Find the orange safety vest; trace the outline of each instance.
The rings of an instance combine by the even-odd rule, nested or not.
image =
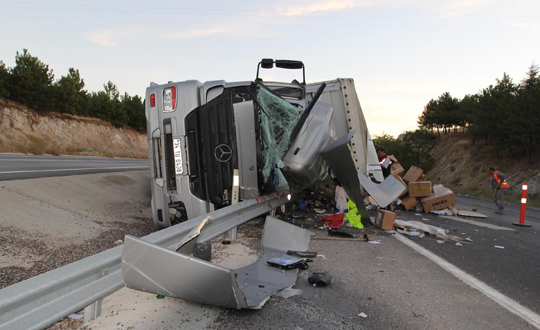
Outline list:
[[[501,181],[497,174],[497,172],[494,172],[493,176],[495,179],[500,188],[503,189],[510,188],[505,179],[501,184]]]

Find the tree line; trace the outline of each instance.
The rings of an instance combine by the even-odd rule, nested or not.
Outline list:
[[[496,84],[486,88],[473,95],[467,95],[460,100],[451,96],[448,92],[444,93],[436,99],[432,99],[425,105],[424,109],[417,122],[420,128],[432,130],[436,129],[439,135],[443,132],[447,134],[450,130],[462,129],[470,133],[473,143],[478,143],[482,146],[493,146],[498,157],[501,150],[508,150],[514,159],[517,150],[525,150],[530,163],[531,161],[531,153],[536,145],[540,144],[540,133],[538,129],[540,122],[540,87],[539,66],[533,63],[526,74],[526,78],[516,84],[506,72],[501,79],[496,79]]]
[[[104,91],[90,92],[84,89],[85,84],[78,70],[69,67],[68,73],[57,80],[54,79],[53,70],[37,58],[31,55],[26,48],[22,53],[17,52],[15,66],[11,68],[6,67],[4,62],[0,59],[0,99],[16,102],[27,106],[39,112],[52,112],[63,113],[80,116],[97,118],[111,123],[117,127],[128,126],[141,131],[146,129],[145,111],[143,101],[138,95],[131,96],[126,93],[121,96],[116,86],[110,80],[104,86]]]
[[[376,148],[383,147],[388,155],[394,155],[406,172],[411,166],[417,166],[427,172],[432,168],[435,162],[431,155],[431,151],[435,137],[433,133],[426,129],[418,129],[414,131],[408,131],[395,138],[385,133],[373,139],[374,144]]]

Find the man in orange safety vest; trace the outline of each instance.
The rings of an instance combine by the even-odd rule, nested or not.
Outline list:
[[[509,186],[506,181],[504,174],[496,170],[492,167],[488,167],[488,171],[490,178],[491,192],[494,193],[493,199],[498,209],[495,213],[500,214],[504,214],[504,206],[503,204],[504,200],[504,196]]]

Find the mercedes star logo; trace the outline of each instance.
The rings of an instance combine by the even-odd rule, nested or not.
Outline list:
[[[214,154],[217,161],[222,162],[226,162],[230,160],[232,156],[232,149],[226,144],[219,144],[215,149],[215,150]]]

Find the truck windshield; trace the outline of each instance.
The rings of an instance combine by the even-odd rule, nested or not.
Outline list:
[[[289,103],[282,98],[274,94],[263,85],[258,84],[257,87],[257,100],[262,109],[260,114],[261,128],[261,132],[263,143],[263,156],[264,162],[263,175],[265,182],[273,186],[278,190],[289,189],[288,184],[280,169],[283,165],[282,159],[287,151],[291,134],[301,114],[302,110]]]

